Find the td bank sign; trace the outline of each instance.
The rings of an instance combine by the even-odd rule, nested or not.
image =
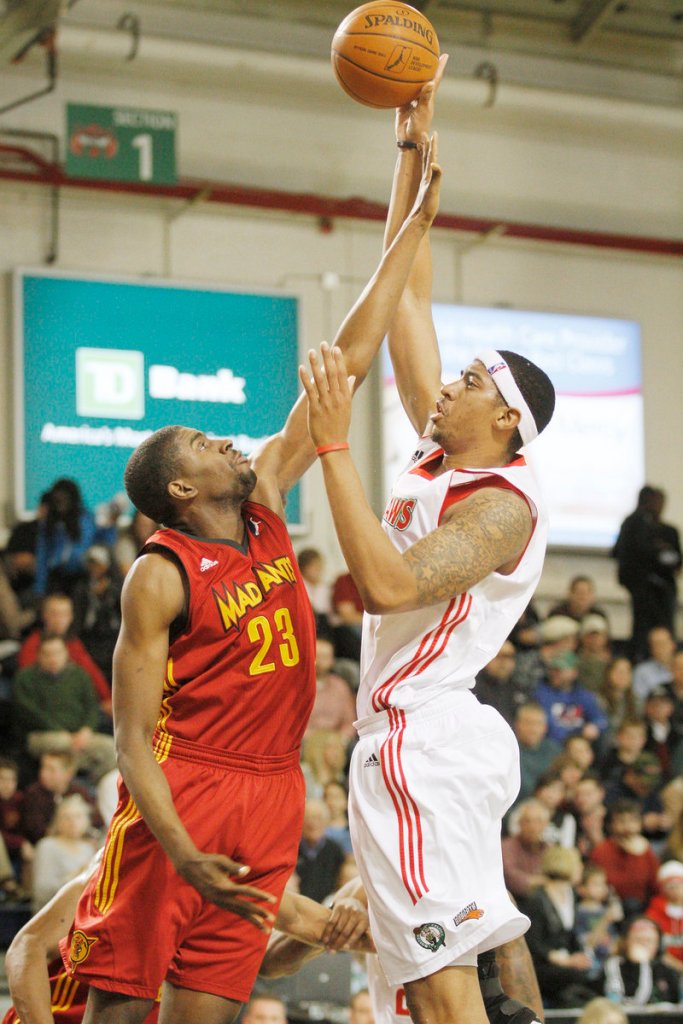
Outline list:
[[[78,415],[88,417],[131,419],[142,419],[145,412],[145,376],[144,355],[141,351],[92,348],[77,348],[76,353],[76,390]],[[233,404],[243,404],[246,400],[244,378],[236,377],[229,368],[220,368],[213,374],[196,374],[182,371],[171,365],[151,365],[148,372],[147,393],[154,399]]]

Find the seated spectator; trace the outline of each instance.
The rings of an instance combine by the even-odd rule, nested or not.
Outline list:
[[[580,684],[593,693],[599,693],[603,684],[606,669],[612,658],[608,621],[601,615],[589,614],[582,619],[580,626],[578,653],[578,679]]]
[[[673,662],[676,646],[671,630],[663,626],[658,626],[651,629],[648,634],[648,658],[635,666],[633,680],[633,687],[636,700],[642,709],[647,694],[656,686],[670,683],[673,675]]]
[[[514,724],[514,730],[520,749],[521,786],[518,800],[525,799],[533,794],[537,781],[549,768],[551,763],[561,752],[561,746],[547,736],[547,715],[542,706],[536,701],[527,701],[518,708]]]
[[[69,752],[57,751],[48,751],[41,756],[37,781],[25,789],[22,811],[21,829],[27,840],[34,845],[46,834],[50,823],[53,819],[57,807],[64,798],[71,795],[79,795],[91,806],[93,827],[101,828],[102,821],[96,810],[94,797],[91,792],[85,785],[75,781],[76,765],[75,755]]]
[[[82,668],[70,660],[68,649],[62,637],[48,635],[41,640],[36,664],[19,670],[13,680],[12,701],[13,724],[24,749],[37,761],[45,751],[62,750],[75,753],[79,770],[86,773],[95,785],[107,773],[117,767],[113,737],[96,732],[99,719],[99,704],[90,678]]]
[[[600,773],[607,785],[620,782],[624,772],[636,759],[643,752],[647,736],[647,730],[644,721],[639,718],[623,720],[614,737],[614,747],[608,750],[605,756],[601,760],[599,766]]]
[[[559,771],[552,768],[539,778],[533,796],[547,807],[550,815],[548,824],[543,837],[549,845],[561,845],[567,847],[575,845],[576,827],[576,821],[574,817],[568,810],[565,803],[566,788]]]
[[[88,865],[97,846],[91,835],[90,807],[78,794],[67,797],[59,803],[47,834],[36,845],[33,867],[32,901],[34,913],[47,903],[67,881],[74,877]]]
[[[583,858],[587,858],[593,848],[605,839],[605,821],[607,813],[605,802],[605,790],[601,780],[596,774],[588,772],[577,784],[572,801],[572,809],[577,824],[575,843]]]
[[[599,616],[607,620],[605,610],[595,603],[596,594],[594,581],[590,577],[582,575],[578,575],[571,580],[565,599],[550,608],[548,616],[567,616],[574,619],[580,624],[587,616]]]
[[[4,563],[11,586],[18,598],[22,608],[32,608],[34,604],[35,557],[39,520],[45,516],[47,491],[40,498],[35,518],[30,520],[21,520],[13,526],[3,554]]]
[[[351,574],[347,572],[337,577],[333,585],[331,595],[331,602],[332,608],[331,617],[334,627],[335,649],[340,657],[349,658],[356,661],[360,661],[360,646],[364,608],[362,600]]]
[[[323,801],[308,799],[306,803],[296,870],[299,880],[299,892],[320,903],[337,888],[339,872],[346,856],[340,845],[325,834],[330,822],[329,810]]]
[[[515,667],[516,653],[512,643],[507,639],[497,654],[476,676],[473,692],[481,703],[494,707],[509,724],[513,725],[517,710],[526,699],[526,692],[513,681]]]
[[[517,653],[514,677],[515,685],[525,692],[528,696],[535,688],[542,673],[539,650],[541,642],[540,617],[534,605],[530,603],[516,624],[508,638],[515,648]]]
[[[541,865],[544,853],[549,846],[543,837],[550,820],[550,813],[547,807],[538,800],[532,798],[522,802],[515,810],[515,834],[508,835],[502,841],[502,852],[505,882],[508,889],[517,900],[527,896],[544,881]]]
[[[564,787],[563,806],[565,809],[571,804],[576,787],[578,783],[583,776],[584,770],[581,766],[570,754],[564,752],[551,764],[550,773],[557,773]],[[583,737],[576,736],[571,739],[579,739],[583,740]]]
[[[683,863],[675,860],[669,860],[660,867],[657,876],[659,893],[653,897],[646,911],[646,916],[656,922],[660,930],[662,938],[662,958],[665,963],[683,976]]]
[[[619,936],[618,923],[622,921],[624,916],[622,905],[616,894],[610,888],[603,868],[590,864],[584,867],[582,878],[576,889],[579,898],[577,902],[574,931],[579,947],[589,954],[592,960],[590,971],[592,977],[597,978],[601,976],[607,957],[615,951]]]
[[[607,716],[599,704],[595,695],[577,683],[577,656],[571,651],[565,651],[553,655],[547,663],[547,681],[539,683],[534,695],[544,708],[548,717],[548,736],[561,744],[569,735],[580,734],[591,742],[597,741],[608,725]]]
[[[114,563],[121,579],[125,577],[142,547],[157,528],[158,524],[136,509],[128,526],[117,530],[117,536],[113,546]]]
[[[85,560],[87,576],[76,584],[73,594],[74,618],[74,628],[86,649],[111,686],[113,654],[121,624],[121,581],[112,565],[112,559],[109,549],[101,545],[94,545],[87,550]]]
[[[532,698],[538,685],[547,678],[547,664],[557,655],[570,651],[575,653],[578,643],[579,623],[567,616],[553,616],[540,623],[538,627],[540,638],[538,646],[524,652],[518,652],[514,677],[516,685],[524,689]]]
[[[669,691],[673,700],[674,708],[672,719],[672,724],[679,741],[683,741],[683,650],[678,650],[673,654],[671,669],[672,676],[669,683],[664,684]]]
[[[24,835],[22,828],[22,807],[24,800],[24,793],[18,788],[19,774],[18,765],[11,759],[0,756],[0,832],[12,864],[13,871],[17,878],[23,879],[24,865],[32,860],[33,848]]]
[[[576,897],[574,888],[581,878],[582,866],[580,855],[575,848],[551,847],[545,851],[542,861],[543,882],[520,906],[532,921],[526,938],[533,960],[544,1005],[555,1007],[571,1007],[580,1006],[601,991],[602,979],[593,973],[591,957],[581,949],[575,934]]]
[[[598,694],[600,702],[607,714],[609,724],[605,739],[608,744],[613,744],[615,735],[625,719],[637,719],[637,706],[632,686],[633,672],[630,660],[625,657],[615,657],[606,667],[604,678]]]
[[[316,694],[313,708],[307,727],[307,733],[322,730],[338,732],[346,743],[356,736],[353,725],[356,717],[354,697],[345,680],[333,671],[335,656],[333,644],[328,640],[319,636],[316,641]]]
[[[683,862],[683,809],[679,809],[677,814],[673,814],[666,800],[666,790],[661,795],[665,806],[671,815],[674,823],[670,831],[665,845],[661,855],[663,861],[672,860]]]
[[[672,770],[674,755],[679,739],[672,725],[672,719],[674,708],[674,702],[671,695],[671,691],[667,686],[661,685],[653,688],[649,693],[645,701],[643,713],[647,731],[644,749],[654,754],[659,759],[663,783],[668,782],[672,777]]]
[[[332,781],[337,781],[346,786],[347,745],[337,732],[329,730],[313,730],[307,734],[304,740],[302,752],[302,768],[306,782],[308,796],[321,799],[325,785]]]
[[[615,955],[608,958],[605,964],[604,991],[608,998],[630,1008],[652,1004],[678,1002],[679,979],[677,973],[662,961],[660,954],[660,933],[655,921],[643,916],[637,916],[629,921],[623,938]]]
[[[673,819],[664,806],[659,791],[661,780],[661,770],[657,756],[647,751],[642,751],[632,764],[626,767],[619,781],[606,785],[606,801],[608,809],[616,803],[623,800],[629,800],[637,803],[642,817],[643,834],[653,844],[656,851],[660,850],[673,823]]]
[[[324,560],[320,551],[314,548],[305,548],[297,553],[297,561],[316,619],[317,626],[327,628],[331,626],[330,617],[332,609],[331,596],[331,587],[324,579]]]
[[[604,867],[610,886],[615,890],[621,901],[626,915],[642,912],[649,903],[656,890],[656,878],[659,867],[659,861],[651,845],[642,833],[642,816],[637,803],[625,800],[617,803],[609,810],[607,822],[608,837],[592,849],[589,862]]]
[[[591,770],[595,762],[595,754],[591,743],[584,737],[578,734],[576,734],[566,738],[563,745],[563,753],[567,756],[584,772]]]
[[[33,609],[22,609],[18,596],[13,589],[8,575],[6,571],[4,563],[0,560],[0,640],[18,640],[35,619],[35,613]]]
[[[71,661],[83,668],[91,679],[103,710],[107,715],[111,714],[112,697],[110,684],[101,670],[96,664],[74,631],[74,611],[72,599],[68,595],[55,593],[44,598],[41,604],[41,628],[37,628],[28,635],[19,652],[17,660],[19,668],[24,668],[35,663],[41,639],[44,634],[63,637],[66,643]]]
[[[326,830],[326,835],[337,842],[343,848],[345,855],[353,854],[348,821],[348,793],[346,787],[338,782],[334,781],[328,783],[323,789],[323,799],[328,809],[330,816],[329,824]]]
[[[111,521],[101,527],[97,525],[93,515],[84,505],[79,485],[73,480],[63,477],[55,482],[45,496],[44,513],[37,522],[35,561],[34,593],[40,597],[47,593],[58,592],[70,594],[77,580],[85,575],[85,552],[94,543],[112,544],[115,539],[115,525],[119,510],[112,514]]]

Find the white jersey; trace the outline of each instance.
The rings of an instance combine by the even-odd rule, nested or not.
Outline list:
[[[458,469],[432,477],[429,464],[443,455],[443,451],[431,438],[423,438],[410,463],[396,482],[383,517],[383,530],[401,553],[438,528],[447,507],[484,485],[514,489],[527,499],[533,518],[533,535],[513,571],[508,575],[493,572],[466,592],[446,602],[405,612],[364,616],[361,661],[361,684],[358,692],[357,713],[361,724],[367,718],[390,707],[412,710],[434,701],[452,690],[472,688],[475,675],[496,655],[533,596],[541,574],[547,539],[547,520],[537,479],[521,455],[505,467]]]

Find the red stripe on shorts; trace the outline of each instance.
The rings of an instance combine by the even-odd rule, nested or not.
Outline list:
[[[415,905],[428,889],[424,877],[424,870],[422,862],[422,833],[418,808],[408,790],[401,763],[401,741],[406,722],[404,713],[395,709],[389,709],[391,726],[389,735],[382,745],[380,752],[380,758],[384,780],[393,803],[397,816],[399,835],[399,854],[403,883],[413,903]],[[411,808],[415,816],[415,822],[411,814]]]

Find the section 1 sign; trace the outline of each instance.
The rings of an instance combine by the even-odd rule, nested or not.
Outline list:
[[[177,181],[175,151],[177,117],[173,112],[121,107],[111,107],[67,104],[67,134],[66,173],[72,177],[138,182],[154,184],[173,184]]]

